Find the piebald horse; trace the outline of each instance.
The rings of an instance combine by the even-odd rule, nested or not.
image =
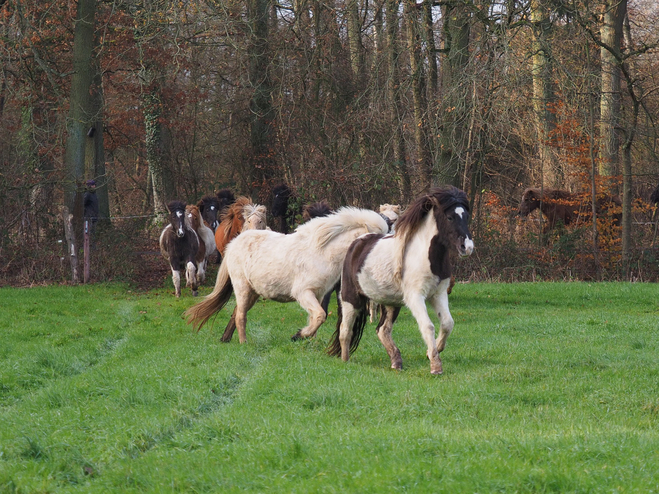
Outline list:
[[[172,279],[177,299],[181,294],[181,271],[185,270],[186,285],[191,287],[194,296],[196,297],[198,288],[196,257],[198,253],[200,242],[197,234],[191,226],[186,210],[186,203],[182,201],[172,201],[167,205],[169,212],[169,223],[162,231],[159,239],[159,243],[162,255],[169,262],[172,272]]]
[[[391,336],[393,325],[402,306],[407,306],[416,320],[426,345],[432,374],[441,374],[443,370],[439,353],[444,349],[446,341],[455,324],[449,310],[447,290],[450,284],[452,267],[451,253],[466,256],[472,253],[474,245],[468,226],[469,216],[469,203],[465,193],[453,186],[431,189],[413,202],[400,217],[394,235],[369,235],[358,238],[349,248],[341,275],[341,292],[342,314],[337,323],[337,328],[328,347],[328,353],[347,361],[358,345],[366,322],[366,304],[369,299],[384,306],[377,330],[378,336],[390,356],[392,369],[402,369],[401,355]],[[440,320],[439,336],[435,340],[435,327],[430,318],[426,306],[427,299],[431,303]]]
[[[268,230],[250,230],[240,234],[226,248],[224,259],[219,269],[214,290],[202,301],[186,311],[187,320],[198,330],[215,314],[225,306],[234,291],[236,300],[235,321],[230,321],[221,341],[230,341],[235,326],[237,327],[241,344],[246,342],[246,314],[260,297],[281,302],[297,301],[309,314],[307,326],[294,335],[293,339],[312,337],[327,317],[319,301],[339,280],[344,259],[349,246],[357,236],[369,233],[385,234],[388,228],[384,219],[374,211],[346,207],[326,217],[315,218],[297,228],[294,233],[284,234]]]

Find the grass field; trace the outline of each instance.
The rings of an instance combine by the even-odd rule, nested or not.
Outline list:
[[[120,285],[0,289],[0,492],[421,492],[659,492],[659,289],[656,285],[616,283],[541,283],[533,284],[457,284],[450,299],[456,325],[443,355],[444,375],[432,377],[421,338],[409,311],[403,310],[393,333],[405,361],[402,373],[390,370],[388,357],[369,324],[357,352],[347,364],[323,354],[337,318],[332,314],[314,341],[292,342],[289,337],[305,323],[305,315],[298,305],[261,302],[249,313],[247,345],[218,342],[229,314],[223,311],[212,326],[195,334],[181,317],[183,310],[195,302],[187,290],[179,301],[166,289],[138,293]]]

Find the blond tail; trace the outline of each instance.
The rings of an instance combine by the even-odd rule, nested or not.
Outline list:
[[[210,318],[224,307],[229,300],[233,292],[233,288],[228,271],[228,263],[224,262],[220,266],[218,272],[215,286],[213,291],[200,302],[186,310],[184,314],[188,324],[192,324],[193,328],[198,331],[207,323]]]

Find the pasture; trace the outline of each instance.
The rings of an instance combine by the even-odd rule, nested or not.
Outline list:
[[[306,314],[298,305],[259,301],[249,314],[246,345],[219,342],[234,301],[197,334],[184,322],[182,312],[196,302],[187,290],[177,301],[167,279],[162,289],[137,293],[122,285],[61,286],[0,289],[3,316],[0,331],[0,492],[422,492],[659,492],[659,292],[656,285],[620,283],[457,284],[449,300],[456,326],[442,355],[444,375],[431,376],[423,342],[409,311],[404,308],[392,332],[405,361],[403,371],[391,371],[389,358],[369,323],[359,348],[347,364],[323,353],[336,323],[336,306],[314,340],[292,342],[289,337],[306,324]]]

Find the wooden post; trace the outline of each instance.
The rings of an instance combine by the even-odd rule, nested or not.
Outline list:
[[[67,252],[67,256],[70,262],[72,273],[72,281],[75,283],[79,283],[78,265],[77,251],[75,237],[75,233],[73,225],[73,214],[70,214],[68,207],[64,206],[62,209],[62,218],[64,223],[65,235],[68,247]]]
[[[90,242],[89,219],[85,217],[84,222],[84,273],[83,278],[85,284],[89,282],[90,274]]]

